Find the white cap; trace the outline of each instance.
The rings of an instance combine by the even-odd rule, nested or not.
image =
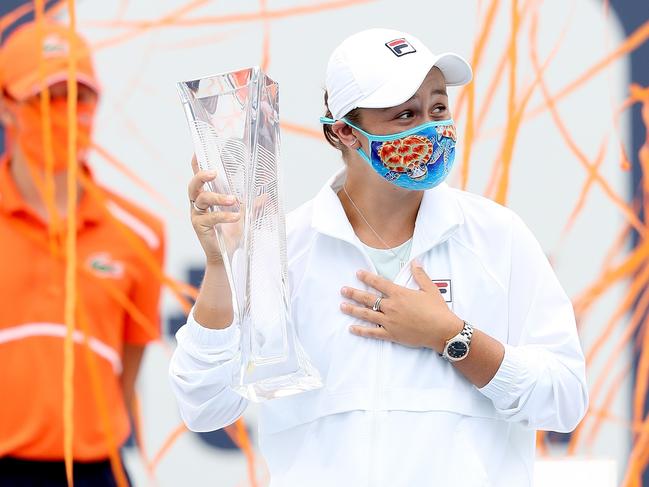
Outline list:
[[[454,53],[433,54],[422,42],[412,35],[395,30],[375,28],[359,32],[345,39],[333,52],[328,63],[326,77],[326,87],[328,95],[328,105],[334,119],[339,120],[356,107],[371,108],[383,108],[395,106],[405,102],[413,96],[432,67],[437,66],[444,75],[447,85],[453,86],[464,85],[472,80],[472,69],[465,59]]]

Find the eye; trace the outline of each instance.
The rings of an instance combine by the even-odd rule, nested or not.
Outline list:
[[[407,119],[412,118],[413,115],[411,111],[409,110],[407,110],[397,115],[396,119]]]
[[[446,111],[447,109],[448,108],[444,105],[440,104],[441,105],[436,105],[433,110],[434,113],[442,113]]]

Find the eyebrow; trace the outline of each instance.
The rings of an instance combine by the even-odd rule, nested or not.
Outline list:
[[[430,93],[434,95],[439,95],[448,96],[447,93],[447,91],[443,88],[436,88]],[[412,97],[408,99],[405,103],[412,101],[415,98],[416,94],[415,92]]]
[[[447,92],[445,89],[441,88],[435,88],[431,93],[431,94],[438,95],[448,96]],[[386,107],[384,108],[380,108],[381,111],[386,112],[396,107]],[[416,92],[415,94],[407,100],[404,104],[409,102],[413,100],[415,98],[416,94]]]

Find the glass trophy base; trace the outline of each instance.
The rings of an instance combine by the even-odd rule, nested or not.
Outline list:
[[[318,371],[308,359],[305,351],[297,338],[292,321],[290,319],[285,322],[286,328],[285,342],[283,347],[287,353],[274,356],[264,353],[263,345],[269,345],[272,352],[277,348],[272,340],[258,334],[256,341],[242,341],[242,345],[239,355],[240,365],[233,377],[233,383],[232,388],[238,393],[252,402],[260,402],[276,398],[284,397],[320,388],[324,385]],[[252,320],[248,319],[241,322],[242,336],[246,336],[246,330],[252,330]],[[249,347],[255,345],[262,345],[255,353],[251,353]],[[262,326],[258,327],[258,331],[263,330]]]
[[[260,402],[271,399],[285,397],[304,392],[321,388],[323,383],[318,376],[309,371],[300,370],[293,373],[275,377],[271,377],[253,383],[233,385],[233,389],[242,396],[253,402]]]

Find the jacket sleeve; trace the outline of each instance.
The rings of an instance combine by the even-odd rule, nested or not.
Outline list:
[[[225,329],[220,330],[205,328],[195,321],[192,308],[187,323],[176,333],[177,347],[172,357],[169,370],[171,386],[176,398],[182,419],[191,431],[210,431],[222,428],[235,422],[245,411],[248,401],[233,390],[231,386],[234,369],[237,365],[236,358],[240,342],[240,330],[238,324],[234,323]]]
[[[530,428],[563,432],[571,432],[582,419],[588,406],[588,396],[583,353],[579,342],[572,304],[562,288],[552,268],[535,237],[518,216],[513,215],[511,250],[511,263],[509,289],[509,326],[504,358],[499,370],[489,383],[479,390],[490,399],[503,418],[509,421],[519,422]]]

